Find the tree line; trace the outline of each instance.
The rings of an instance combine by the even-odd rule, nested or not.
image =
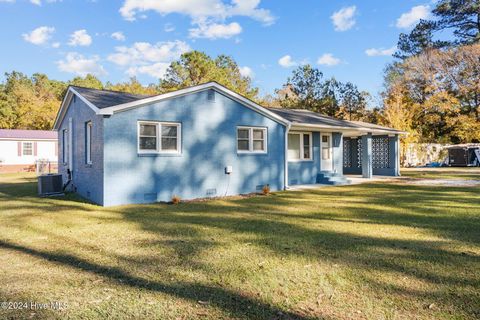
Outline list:
[[[172,62],[163,78],[158,83],[144,86],[134,77],[126,82],[113,84],[109,82],[104,83],[95,76],[76,77],[69,81],[61,81],[50,79],[44,74],[35,74],[30,77],[17,71],[5,74],[5,82],[0,85],[0,128],[36,129],[51,129],[58,109],[69,85],[126,92],[138,94],[151,95],[164,93],[208,82],[215,81],[240,94],[262,105],[273,107],[302,108],[312,110],[341,118],[358,119],[367,113],[367,101],[369,97],[368,93],[359,91],[356,86],[350,83],[344,84],[333,79],[324,80],[321,72],[308,65],[299,67],[292,75],[282,89],[277,90],[275,96],[260,97],[258,88],[253,85],[250,77],[242,75],[240,68],[231,56],[221,55],[213,58],[202,52],[192,51],[183,54],[178,60]]]
[[[333,78],[326,79],[321,71],[310,65],[303,65],[294,70],[283,86],[272,94],[260,96],[258,88],[253,85],[250,77],[242,75],[240,67],[232,57],[224,55],[213,57],[198,51],[192,51],[184,54],[177,60],[171,63],[164,77],[155,84],[144,86],[135,78],[123,83],[103,83],[95,76],[77,77],[65,82],[49,79],[45,74],[35,74],[30,77],[16,71],[6,74],[5,80],[0,86],[0,128],[50,129],[68,85],[72,85],[150,95],[163,93],[211,81],[215,81],[264,106],[301,109],[307,109],[340,119],[365,121],[393,127],[409,132],[402,142],[432,142],[449,143],[480,142],[480,0],[439,0],[432,11],[433,19],[421,20],[409,34],[400,34],[394,62],[386,66],[384,74],[384,88],[381,94],[381,99],[376,106],[369,93],[358,89],[355,84],[348,82],[343,83]]]

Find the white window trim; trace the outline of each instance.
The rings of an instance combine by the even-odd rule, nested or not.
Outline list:
[[[90,165],[92,164],[91,149],[91,136],[93,128],[92,120],[85,123],[86,137],[86,141],[85,139],[86,147],[86,164]]]
[[[236,131],[236,145],[237,153],[240,154],[267,154],[268,152],[268,131],[266,127],[242,126],[237,126]],[[238,147],[238,130],[241,129],[249,130],[249,150],[239,150]],[[253,150],[253,130],[262,130],[264,133],[264,150]]]
[[[66,147],[67,146],[66,143],[68,143],[68,129],[63,129],[62,132],[62,160],[64,165],[66,165],[68,162],[68,151]]]
[[[34,142],[30,141],[22,141],[22,145],[21,154],[22,157],[29,157],[34,156]],[[26,148],[25,149],[25,144],[27,144],[27,143],[31,144],[31,154],[29,155],[24,154],[24,152]]]
[[[181,123],[177,122],[170,122],[148,121],[137,121],[137,150],[138,154],[166,154],[177,155],[182,153],[181,146],[181,142],[182,130]],[[140,124],[155,125],[156,127],[156,150],[140,150]],[[161,125],[177,126],[177,150],[161,150],[161,140],[162,139],[161,132]]]
[[[289,132],[288,135],[293,134],[297,134],[299,135],[300,143],[300,158],[298,159],[288,159],[288,162],[309,162],[313,161],[313,136],[311,132],[299,132],[293,131],[295,132]],[[304,135],[308,135],[309,136],[310,144],[309,149],[310,157],[308,158],[304,158],[304,138],[303,140]],[[287,147],[287,156],[288,154],[288,145]],[[287,138],[287,142],[288,144],[288,140]]]

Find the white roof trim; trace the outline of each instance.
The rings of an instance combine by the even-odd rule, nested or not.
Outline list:
[[[337,126],[323,125],[303,123],[298,122],[294,122],[290,124],[292,125],[292,130],[297,130],[318,129],[322,129],[334,131],[352,131],[362,133],[390,134],[406,134],[406,132],[401,131],[393,129],[391,130],[387,130],[364,127],[347,127]]]
[[[61,105],[56,117],[53,128],[54,130],[58,130],[59,123],[64,120],[63,119],[70,105],[71,100],[74,94],[75,95],[79,97],[79,98],[97,114],[99,114],[100,109],[98,108],[79,93],[74,89],[71,87],[69,87],[67,93],[64,98]]]
[[[68,89],[77,96],[88,106],[97,114],[99,114],[100,109],[98,108],[93,104],[85,98],[75,90],[71,87]]]
[[[273,120],[282,124],[287,125],[289,121],[248,99],[214,82],[207,83],[171,92],[130,102],[106,108],[100,109],[98,114],[105,115],[111,115],[115,113],[120,112],[139,107],[144,105],[158,102],[205,90],[208,89],[213,89],[220,93],[224,94],[232,99],[253,110]]]

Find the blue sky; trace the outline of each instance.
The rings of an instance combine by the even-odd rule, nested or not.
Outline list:
[[[155,83],[171,61],[190,49],[201,50],[213,56],[223,53],[233,56],[242,68],[243,72],[252,76],[255,85],[261,88],[261,93],[270,93],[284,83],[294,67],[305,62],[315,65],[328,77],[333,76],[342,81],[350,81],[375,95],[382,89],[382,70],[389,61],[400,32],[408,32],[420,18],[428,18],[432,3],[428,1],[408,0],[397,1],[371,0],[332,1],[322,0],[283,1],[275,0],[125,0],[119,1],[91,0],[0,0],[0,39],[2,46],[0,53],[0,72],[16,70],[29,74],[37,72],[45,73],[52,78],[64,80],[89,72],[98,75],[102,80],[114,82],[123,81],[134,75],[143,83]]]

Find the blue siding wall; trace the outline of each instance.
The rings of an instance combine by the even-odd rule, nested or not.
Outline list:
[[[133,203],[145,203],[157,201],[170,201],[173,195],[178,195],[183,199],[240,194],[258,191],[264,185],[268,184],[272,190],[282,190],[284,186],[284,137],[285,127],[217,92],[211,90],[196,93],[118,113],[104,119],[105,156],[104,179],[105,186],[104,205],[108,206]],[[182,155],[139,155],[137,151],[137,122],[140,120],[180,122],[182,127]],[[237,154],[236,141],[236,126],[253,126],[266,127],[268,131],[268,154]],[[233,172],[230,176],[225,174],[225,166],[233,166]]]
[[[320,170],[320,132],[312,132],[313,144],[313,160],[309,161],[288,161],[288,175],[289,185],[308,184],[315,184],[317,176]],[[291,132],[294,133],[294,131]]]
[[[317,181],[317,174],[322,171],[320,155],[320,132],[312,132],[313,140],[313,161],[289,161],[288,166],[289,174],[288,172],[289,185],[308,184],[315,184]],[[338,174],[343,174],[343,137],[342,133],[332,133],[332,140],[333,168]]]
[[[74,97],[71,101],[69,108],[59,128],[58,155],[59,171],[62,175],[65,183],[67,178],[67,165],[64,160],[62,151],[63,147],[62,132],[64,128],[68,130],[69,124],[69,118],[72,118],[73,128],[72,146],[73,148],[73,163],[72,182],[69,189],[75,191],[83,197],[99,204],[103,204],[103,120],[102,116],[95,115],[94,111],[90,108],[82,101],[78,97]],[[92,148],[91,152],[92,164],[86,164],[86,151],[85,123],[92,120]]]

